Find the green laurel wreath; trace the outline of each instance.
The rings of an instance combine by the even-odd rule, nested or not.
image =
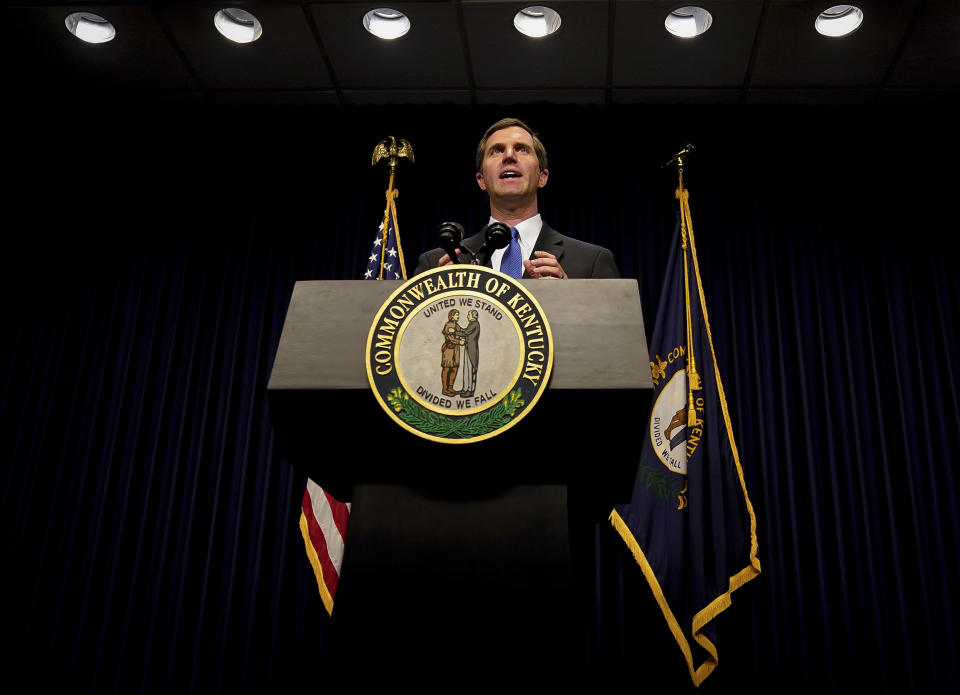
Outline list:
[[[447,438],[457,437],[466,439],[483,435],[500,428],[509,423],[517,411],[525,405],[525,401],[521,398],[521,389],[516,389],[495,406],[485,411],[466,417],[450,417],[427,410],[411,399],[401,387],[393,388],[387,397],[390,405],[401,420],[412,427],[427,434]]]
[[[670,476],[666,473],[655,468],[643,465],[640,470],[641,479],[646,489],[651,490],[656,497],[665,500],[669,500],[679,495],[683,487],[682,482]]]

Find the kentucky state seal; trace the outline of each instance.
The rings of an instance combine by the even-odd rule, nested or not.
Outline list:
[[[371,387],[382,408],[402,427],[423,438],[445,443],[462,444],[491,438],[515,425],[534,407],[545,389],[552,369],[553,343],[549,324],[537,300],[515,279],[486,267],[470,265],[455,265],[432,269],[406,282],[384,302],[371,325],[366,345],[366,368]]]

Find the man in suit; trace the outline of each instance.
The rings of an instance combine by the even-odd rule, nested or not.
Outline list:
[[[547,279],[620,278],[613,254],[607,249],[562,235],[543,222],[538,211],[538,191],[546,185],[548,178],[547,155],[542,142],[523,121],[511,118],[499,121],[488,128],[476,150],[476,182],[489,196],[490,222],[500,222],[517,230],[517,262],[511,263],[508,254],[510,247],[494,252],[489,260],[489,266],[508,274],[508,266],[524,278]],[[579,492],[575,486],[561,492],[568,504],[571,555],[576,569],[574,590],[566,585],[561,573],[555,574],[556,583],[535,592],[542,597],[588,595],[592,574],[592,540],[596,522],[605,517],[609,504],[603,506],[604,515],[595,519],[589,492]],[[554,622],[557,614],[552,611],[545,613],[540,629],[547,641],[535,640],[530,664],[547,663],[542,647],[549,641],[551,652],[548,663],[566,665],[552,675],[576,679],[577,669],[582,666],[577,635],[584,634],[591,617],[590,608],[584,601],[578,615],[564,615],[561,622]],[[421,255],[416,266],[416,274],[452,263],[444,250],[438,248]],[[529,431],[535,442],[563,443],[565,432],[558,431]],[[485,241],[482,231],[460,243],[471,254],[476,254]],[[473,358],[471,339],[465,335],[465,365],[479,365],[479,350]],[[582,627],[574,628],[577,616],[584,622]],[[467,318],[479,329],[472,312]],[[471,392],[475,384],[475,372],[471,374]],[[544,598],[543,606],[551,605],[552,598]]]
[[[488,194],[490,205],[490,222],[501,222],[514,229],[522,266],[512,264],[509,259],[512,252],[509,246],[494,252],[489,261],[492,268],[511,274],[510,268],[522,269],[522,277],[540,279],[589,278],[618,278],[619,274],[612,253],[607,249],[559,234],[543,222],[538,212],[538,192],[548,181],[547,156],[543,144],[526,123],[518,119],[505,118],[490,126],[479,143],[476,158],[476,179],[480,188]],[[453,262],[442,249],[438,248],[420,255],[415,273]],[[485,236],[482,232],[463,240],[462,247],[475,254],[483,244]]]

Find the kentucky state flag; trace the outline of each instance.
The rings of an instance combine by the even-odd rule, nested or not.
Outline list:
[[[643,444],[631,503],[615,507],[609,518],[638,562],[684,655],[694,684],[699,686],[718,664],[714,618],[731,605],[732,592],[759,574],[755,515],[747,493],[715,355],[693,239],[687,196],[680,183],[680,212],[650,347],[650,364],[655,388],[651,413]]]

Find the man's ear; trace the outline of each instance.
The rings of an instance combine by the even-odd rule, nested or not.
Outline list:
[[[486,186],[484,181],[483,174],[480,170],[476,174],[476,179],[479,186],[481,190],[486,191]]]
[[[538,188],[543,188],[546,184],[548,179],[549,173],[547,169],[541,169],[539,175]]]

